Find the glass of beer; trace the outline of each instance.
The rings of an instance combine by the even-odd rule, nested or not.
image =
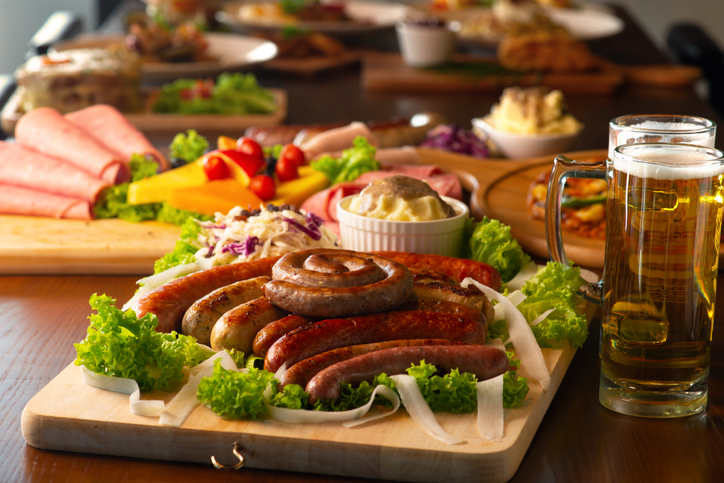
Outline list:
[[[599,401],[613,411],[636,416],[661,417],[684,416],[700,412],[706,408],[710,353],[724,196],[724,154],[716,149],[686,144],[666,143],[637,143],[615,147],[612,157],[603,163],[583,164],[558,155],[554,165],[549,189],[547,229],[550,257],[559,261],[566,260],[560,238],[560,198],[566,177],[598,177],[607,179],[607,221],[603,281],[588,297],[602,304],[601,363]]]
[[[692,144],[714,148],[716,129],[716,124],[712,121],[701,117],[682,115],[650,115],[626,115],[615,118],[609,124],[609,134],[608,157],[613,158],[613,150],[617,147],[625,144],[659,142]]]

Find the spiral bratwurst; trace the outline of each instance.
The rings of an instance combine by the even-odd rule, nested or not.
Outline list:
[[[265,294],[274,304],[291,312],[303,315],[330,318],[383,312],[393,309],[408,299],[412,293],[413,281],[410,271],[402,264],[379,256],[346,250],[311,249],[292,253],[283,256],[272,268],[272,281],[265,285]]]

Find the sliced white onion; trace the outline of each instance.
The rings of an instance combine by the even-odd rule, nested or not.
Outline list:
[[[500,350],[505,352],[505,345],[501,338],[497,338],[495,339],[491,339],[484,344],[487,346],[492,347]]]
[[[516,290],[508,294],[508,299],[516,308],[521,303],[528,297],[520,290]]]
[[[535,326],[539,324],[547,318],[555,309],[549,309],[534,319],[530,324],[531,326]]]
[[[82,381],[87,384],[100,389],[112,391],[130,395],[129,400],[131,414],[147,417],[158,417],[163,412],[165,405],[164,401],[160,400],[140,400],[140,389],[136,381],[132,379],[107,376],[95,373],[84,366],[81,366]]]
[[[228,352],[224,351],[219,351],[210,358],[197,365],[189,370],[189,374],[188,381],[167,405],[160,416],[159,424],[163,426],[170,426],[181,427],[191,413],[200,403],[197,397],[198,387],[201,380],[205,377],[212,377],[214,369],[214,361],[221,358],[221,365],[224,369],[236,371],[238,366]]]
[[[424,399],[414,378],[405,374],[389,376],[394,382],[407,412],[415,422],[426,430],[431,436],[440,441],[447,444],[460,444],[465,442],[465,441],[449,434],[438,423],[432,411]]]
[[[525,283],[536,274],[539,268],[535,262],[531,261],[521,268],[521,269],[516,276],[505,284],[509,290],[520,290]]]
[[[595,283],[599,281],[600,277],[595,272],[585,269],[581,268],[580,273],[581,277],[589,283]]]
[[[396,412],[400,405],[400,401],[396,393],[388,387],[383,385],[379,385],[374,388],[369,402],[361,407],[345,411],[320,411],[300,409],[293,409],[276,407],[269,404],[269,399],[271,392],[271,386],[267,387],[264,396],[265,405],[270,416],[274,419],[289,423],[313,423],[342,422],[361,418],[366,415],[372,406],[374,399],[377,394],[390,400],[393,404],[393,410],[389,411],[382,416],[377,415],[363,421],[368,422],[374,419],[381,417],[387,416]]]
[[[176,278],[196,272],[202,269],[200,262],[193,262],[187,264],[179,265],[170,268],[162,272],[141,279],[136,282],[140,286],[138,290],[130,300],[124,304],[122,310],[125,311],[131,308],[135,303],[139,299],[144,295],[153,290]]]
[[[477,426],[482,435],[493,441],[501,441],[504,434],[503,382],[503,373],[493,378],[476,383],[478,408],[477,419]]]
[[[505,318],[510,338],[516,351],[517,356],[529,377],[536,381],[546,390],[550,384],[550,378],[542,352],[528,323],[522,314],[506,297],[494,290],[468,277],[460,285],[466,288],[473,284],[490,298],[498,301],[505,311]]]

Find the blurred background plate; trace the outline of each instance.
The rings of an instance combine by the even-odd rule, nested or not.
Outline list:
[[[413,8],[407,5],[392,2],[388,3],[351,0],[345,3],[345,11],[352,21],[302,21],[294,23],[294,27],[341,37],[349,37],[378,32],[382,30],[392,29],[396,22],[403,20]],[[258,1],[232,1],[224,4],[221,10],[217,14],[217,20],[235,32],[246,33],[255,31],[262,32],[274,32],[280,30],[289,24],[280,20],[272,19],[249,20],[240,18],[237,13],[242,6],[254,3],[262,3]]]
[[[607,10],[593,5],[585,6],[575,8],[560,8],[544,7],[543,9],[552,21],[566,28],[574,38],[585,41],[603,38],[618,34],[623,30],[624,24],[622,20]],[[464,36],[458,35],[459,43],[475,47],[492,48],[496,47],[502,39],[503,35],[496,35]],[[477,7],[442,13],[434,12],[440,17],[450,21],[463,22],[475,15],[488,10],[488,8]]]
[[[225,72],[235,72],[244,70],[274,58],[277,54],[278,49],[273,42],[257,38],[232,34],[221,34],[209,33],[204,36],[208,44],[208,55],[219,60],[203,62],[147,63],[142,64],[142,81],[152,83],[159,83],[172,81],[179,78],[191,78],[215,76]],[[59,52],[70,49],[83,48],[103,48],[123,42],[124,36],[83,36],[75,39],[58,43],[53,46],[51,51]]]

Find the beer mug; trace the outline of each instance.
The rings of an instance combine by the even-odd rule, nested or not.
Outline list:
[[[651,142],[678,143],[692,144],[714,148],[716,129],[716,124],[710,120],[701,117],[681,115],[625,115],[613,119],[609,124],[609,136],[608,155],[609,159],[613,157],[613,150],[620,145],[636,143]]]
[[[558,155],[551,176],[547,201],[546,226],[549,252],[552,259],[567,264],[560,231],[560,205],[563,188],[568,177],[598,178],[607,180],[606,231],[603,278],[585,297],[602,305],[602,326],[600,344],[601,369],[599,399],[604,406],[614,411],[635,416],[664,417],[683,416],[698,413],[706,408],[710,354],[724,194],[724,154],[717,149],[687,144],[663,143],[637,143],[617,146],[607,161],[585,164]]]

